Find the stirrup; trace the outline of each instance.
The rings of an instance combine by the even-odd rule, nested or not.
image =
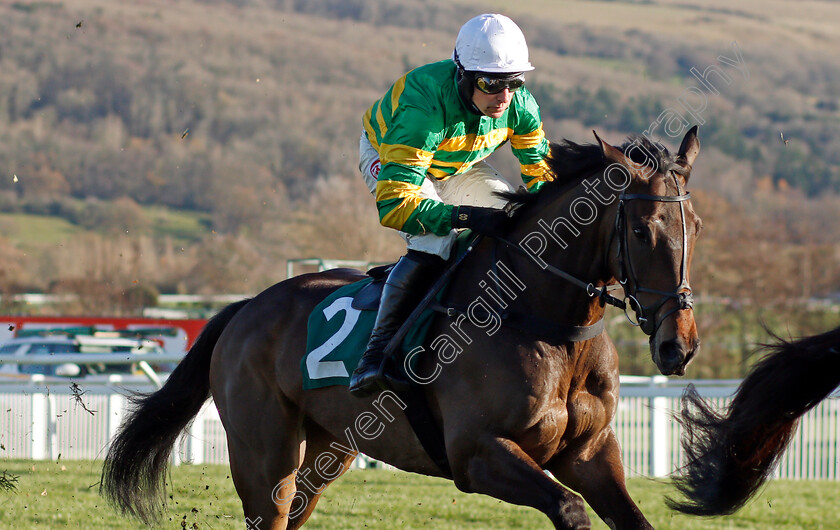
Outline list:
[[[404,379],[399,372],[395,373],[396,367],[394,366],[389,370],[392,359],[391,357],[384,357],[375,373],[367,375],[354,388],[351,384],[348,388],[352,396],[362,398],[383,391],[405,392],[410,390],[411,385],[410,381]]]
[[[359,371],[366,362],[364,355],[357,367],[351,375],[350,382],[348,389],[353,396],[358,397],[366,397],[374,393],[381,386],[379,382],[382,372],[382,368],[385,363],[385,358],[379,353],[379,363],[375,365],[375,359],[367,360],[370,365],[363,373]],[[352,382],[356,379],[355,383]]]
[[[391,390],[398,393],[410,391],[411,386],[411,381],[403,377],[397,366],[393,361],[393,357],[385,357],[380,367],[376,377],[376,381],[383,390]]]

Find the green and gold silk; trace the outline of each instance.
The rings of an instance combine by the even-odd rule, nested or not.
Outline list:
[[[544,134],[538,106],[531,93],[524,87],[514,92],[511,104],[501,117],[494,118],[470,112],[460,98],[455,80],[456,66],[450,59],[419,67],[403,76],[366,113],[363,120],[367,138],[380,155],[381,166],[376,189],[376,200],[382,225],[413,234],[433,233],[446,236],[452,228],[451,213],[455,206],[419,196],[421,185],[427,176],[442,181],[462,174],[509,141],[514,154],[520,162],[522,179],[530,191],[536,191],[542,182],[550,179],[549,168],[544,160],[550,148]]]

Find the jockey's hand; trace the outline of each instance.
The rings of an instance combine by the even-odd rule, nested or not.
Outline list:
[[[468,228],[477,233],[493,237],[504,234],[510,220],[508,213],[504,210],[486,207],[470,206],[461,205],[453,209],[452,218],[452,223],[454,228]]]

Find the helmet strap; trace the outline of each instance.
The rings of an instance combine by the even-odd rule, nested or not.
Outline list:
[[[457,50],[455,50],[453,58],[457,68],[455,80],[458,88],[458,92],[461,99],[466,108],[471,112],[477,115],[484,115],[474,103],[472,98],[475,87],[475,77],[473,73],[465,70],[459,60]]]

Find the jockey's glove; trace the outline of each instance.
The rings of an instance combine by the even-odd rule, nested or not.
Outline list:
[[[477,233],[493,237],[503,235],[510,219],[508,213],[504,210],[486,207],[470,206],[461,205],[454,208],[452,215],[452,222],[453,228],[468,228]]]

